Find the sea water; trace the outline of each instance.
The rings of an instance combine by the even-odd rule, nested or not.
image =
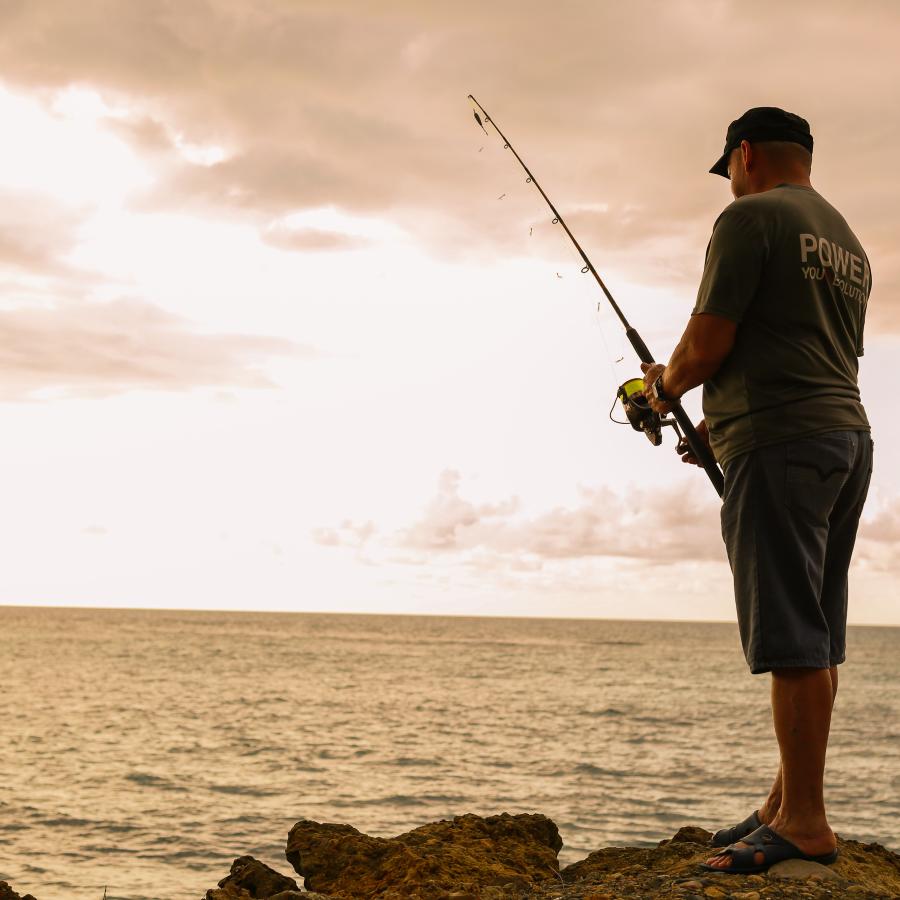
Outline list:
[[[226,874],[233,858],[249,853],[289,875],[284,849],[288,829],[301,818],[350,824],[368,834],[387,837],[457,814],[542,813],[558,824],[564,844],[559,861],[565,866],[606,845],[652,845],[689,823],[715,829],[744,818],[761,801],[778,765],[769,704],[769,676],[749,676],[734,625],[726,624],[547,619],[0,608],[0,878],[42,900],[112,900],[198,900]],[[826,777],[830,821],[839,834],[900,849],[900,628],[851,628],[832,729]]]

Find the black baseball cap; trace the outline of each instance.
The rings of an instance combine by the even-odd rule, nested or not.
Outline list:
[[[728,178],[728,163],[731,152],[745,140],[750,142],[759,141],[788,141],[798,143],[805,147],[811,152],[813,148],[813,141],[808,122],[799,116],[776,107],[758,107],[750,109],[730,124],[727,131],[724,152],[709,172]]]

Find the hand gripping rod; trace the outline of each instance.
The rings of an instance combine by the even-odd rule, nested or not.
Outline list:
[[[552,224],[560,224],[574,245],[585,264],[581,272],[591,272],[625,329],[626,336],[642,362],[650,364],[654,363],[654,358],[638,333],[629,323],[588,257],[551,201],[524,162],[494,121],[471,94],[467,97],[477,108],[474,114],[479,125],[486,131],[484,123],[489,122],[504,142],[504,149],[509,149],[527,174],[526,183],[533,183],[540,193],[553,213]],[[724,488],[723,476],[714,457],[705,442],[701,439],[689,417],[679,401],[672,401],[672,414],[681,428],[693,454],[703,467],[720,497]]]

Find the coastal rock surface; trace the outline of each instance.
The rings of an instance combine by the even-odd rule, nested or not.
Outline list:
[[[243,856],[234,860],[229,875],[218,882],[218,888],[207,891],[205,900],[264,900],[290,892],[295,892],[300,895],[299,888],[295,880],[281,874],[250,856]]]
[[[17,894],[6,881],[0,881],[0,900],[35,900],[32,894],[22,895]]]
[[[761,874],[737,875],[708,872],[698,866],[716,851],[707,844],[712,834],[694,825],[679,830],[674,837],[651,848],[608,848],[593,852],[587,858],[562,869],[558,882],[544,884],[531,896],[545,900],[623,900],[627,898],[684,898],[688,900],[705,900],[709,898],[734,898],[738,900],[821,900],[828,898],[856,898],[860,900],[898,900],[900,896],[900,857],[878,844],[868,844],[837,838],[840,855],[836,863],[828,867],[794,861],[780,863]]]
[[[300,820],[289,832],[286,856],[308,889],[323,892],[341,899],[376,898],[383,900],[436,900],[441,897],[464,896],[493,897],[520,896],[523,889],[559,872],[557,854],[563,845],[556,825],[543,814],[502,814],[483,818],[472,813],[428,824],[392,838],[371,837],[348,825]]]
[[[698,866],[715,851],[708,845],[711,833],[695,826],[685,827],[653,848],[616,847],[597,850],[584,859],[560,870],[556,856],[562,844],[556,824],[542,814],[503,814],[484,818],[471,814],[429,824],[389,839],[367,836],[351,826],[301,820],[291,830],[285,855],[313,893],[301,892],[291,879],[246,856],[234,861],[231,874],[206,895],[208,900],[631,900],[732,898],[738,900],[900,900],[900,856],[879,845],[838,838],[840,857],[831,867],[793,861],[778,864],[765,873],[739,876],[705,871]],[[18,895],[0,893],[0,900],[18,900]]]

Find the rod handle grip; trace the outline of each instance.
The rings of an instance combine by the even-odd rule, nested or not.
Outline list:
[[[698,434],[689,416],[682,406],[679,400],[673,404],[672,413],[681,428],[693,454],[706,472],[717,493],[721,497],[724,491],[724,477],[711,451]],[[626,328],[626,336],[640,359],[642,363],[653,364],[654,360],[652,355],[643,340],[634,328],[630,326]]]
[[[693,454],[706,472],[717,493],[721,497],[724,491],[724,477],[710,449],[700,436],[680,402],[673,406],[671,413],[680,426]]]
[[[643,340],[635,329],[629,326],[626,330],[626,336],[637,354],[641,362],[649,364],[653,364],[654,360],[652,355]]]

